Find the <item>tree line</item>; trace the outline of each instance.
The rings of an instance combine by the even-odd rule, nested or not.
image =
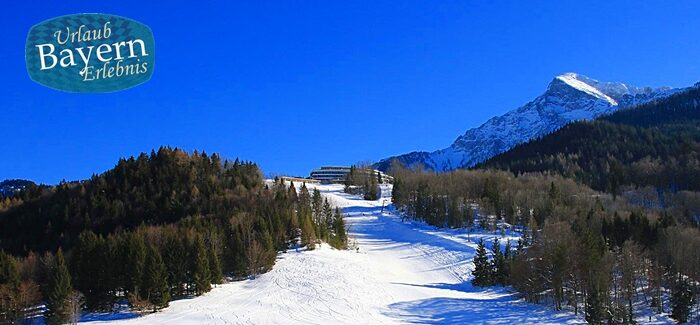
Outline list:
[[[46,302],[45,318],[48,323],[63,323],[75,318],[85,311],[110,311],[116,305],[128,304],[130,308],[141,311],[162,309],[173,299],[203,294],[226,279],[253,277],[272,268],[278,252],[294,247],[312,249],[323,240],[340,250],[347,246],[347,238],[342,214],[315,190],[311,191],[303,184],[299,187],[279,181],[266,184],[254,163],[221,161],[218,156],[201,153],[188,154],[178,149],[162,148],[147,155],[121,160],[114,169],[85,181],[59,184],[0,212],[0,322],[14,323],[42,313],[36,306]]]
[[[673,208],[639,206],[621,197],[616,198],[555,174],[537,173],[514,174],[495,170],[463,170],[438,174],[393,166],[392,171],[394,177],[393,202],[406,218],[418,220],[440,227],[479,227],[496,231],[501,227],[511,227],[522,231],[522,239],[516,247],[495,241],[488,250],[486,243],[479,242],[474,260],[473,284],[478,286],[509,285],[531,302],[551,304],[557,310],[565,309],[584,314],[587,321],[592,324],[615,323],[633,323],[641,304],[650,307],[659,314],[666,313],[680,322],[698,320],[700,282],[700,231],[679,214],[684,208],[682,200]]]

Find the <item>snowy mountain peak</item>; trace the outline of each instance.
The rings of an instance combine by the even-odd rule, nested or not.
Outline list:
[[[544,93],[528,103],[503,115],[491,118],[479,127],[468,130],[453,143],[450,147],[432,152],[415,152],[385,159],[376,164],[377,169],[387,170],[395,158],[404,164],[411,167],[421,165],[428,169],[439,171],[444,171],[473,166],[507,150],[516,145],[551,132],[571,122],[579,120],[592,119],[602,115],[611,113],[621,108],[633,106],[668,96],[680,90],[667,87],[656,88],[631,86],[620,82],[602,82],[577,73],[565,73],[555,77],[550,83]]]
[[[639,87],[633,86],[620,82],[602,82],[577,73],[570,72],[557,76],[550,85],[555,84],[555,81],[560,81],[576,89],[596,97],[606,100],[612,105],[620,105],[627,106],[639,104],[659,95],[673,91],[672,87],[660,87],[656,88],[648,87]]]
[[[590,95],[604,100],[613,105],[617,106],[618,104],[616,100],[607,95],[602,91],[596,88],[595,85],[599,84],[599,82],[595,80],[589,78],[575,73],[566,73],[556,77],[555,80],[558,80],[575,89]],[[555,84],[554,82],[550,84],[550,88]],[[626,88],[626,85],[620,84],[621,86]]]

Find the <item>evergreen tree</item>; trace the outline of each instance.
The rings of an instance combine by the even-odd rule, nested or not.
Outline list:
[[[333,218],[333,236],[330,242],[333,247],[337,249],[347,249],[347,236],[346,232],[345,225],[342,215],[339,208],[336,208]]]
[[[323,210],[323,200],[320,191],[316,188],[314,188],[311,200],[312,212],[313,217],[313,221],[316,226],[316,238],[323,238],[323,234],[322,231],[324,224],[322,220]]]
[[[306,215],[303,219],[302,224],[302,238],[301,242],[302,246],[306,246],[309,251],[315,249],[315,243],[316,239],[314,226],[310,215]]]
[[[364,196],[364,200],[377,200],[379,197],[377,178],[375,175],[375,171],[371,170],[364,170],[370,174],[365,177],[363,188]]]
[[[125,290],[127,293],[138,294],[140,291],[140,287],[143,276],[147,251],[146,245],[142,237],[135,233],[129,233],[124,238],[124,258],[126,267],[124,271],[125,283]]]
[[[166,267],[167,279],[171,297],[176,297],[184,295],[184,285],[187,281],[187,253],[188,251],[183,243],[183,241],[175,231],[167,233],[163,249],[162,258]]]
[[[116,297],[115,292],[121,288],[123,274],[127,274],[129,264],[123,260],[121,254],[117,254],[119,248],[114,238],[106,239],[90,231],[82,232],[71,257],[73,273],[72,282],[76,289],[84,295],[86,307],[92,310],[109,310]],[[106,265],[114,265],[107,268]]]
[[[298,199],[298,192],[297,194],[296,188],[292,180],[290,183],[288,190],[287,196],[291,202],[296,203]]]
[[[687,322],[690,315],[691,310],[695,303],[695,295],[693,291],[693,287],[685,280],[681,280],[674,286],[671,297],[671,305],[672,309],[671,314],[671,318],[675,319],[679,323],[683,323]]]
[[[333,223],[333,210],[327,198],[326,198],[323,203],[320,222],[321,233],[321,237],[324,241],[328,242],[330,237],[330,232],[333,228],[334,224]]]
[[[316,233],[316,228],[312,219],[313,211],[312,209],[311,198],[307,188],[305,184],[302,184],[299,195],[298,214],[301,225],[301,245],[306,246],[309,251],[315,249]]]
[[[16,262],[13,257],[0,250],[0,285],[6,284],[13,287],[19,285],[20,280],[20,276],[18,268]]]
[[[304,182],[300,188],[300,190],[298,194],[298,202],[300,207],[308,208],[311,209],[311,197],[305,182]]]
[[[198,235],[193,242],[192,252],[191,256],[193,265],[192,276],[193,291],[196,295],[200,295],[211,290],[210,281],[210,273],[208,256],[203,239]]]
[[[24,307],[20,301],[20,274],[16,259],[0,250],[0,323],[5,324],[14,324],[19,322],[23,317],[23,311]]]
[[[548,194],[550,201],[554,203],[558,202],[558,201],[560,197],[560,193],[553,181],[551,182],[550,183],[550,188],[548,192]]]
[[[586,321],[590,324],[603,324],[607,318],[604,297],[603,297],[606,293],[601,291],[596,285],[588,288],[586,297],[585,312],[585,317]]]
[[[504,285],[506,284],[508,275],[506,265],[507,263],[505,258],[501,251],[499,239],[495,237],[492,246],[492,261],[491,266],[492,278],[491,283],[495,284]]]
[[[275,248],[274,243],[272,239],[272,235],[269,228],[267,227],[267,223],[262,220],[260,222],[260,228],[258,232],[260,240],[262,244],[264,249],[263,256],[263,261],[262,270],[267,271],[271,269],[274,264],[277,255],[277,251]]]
[[[226,265],[226,269],[236,277],[241,278],[247,274],[246,255],[245,257],[246,247],[243,238],[241,226],[240,224],[229,225],[228,245],[224,251],[224,264]]]
[[[48,324],[61,324],[67,322],[70,317],[70,311],[68,307],[68,299],[72,289],[70,275],[62,251],[59,247],[54,263],[50,269],[47,288],[47,293],[45,319]]]
[[[476,250],[476,254],[474,258],[474,269],[472,272],[473,277],[472,284],[476,286],[487,286],[491,284],[490,281],[492,271],[491,269],[491,265],[489,262],[487,253],[486,248],[484,244],[483,239],[480,239]]]
[[[147,300],[153,307],[154,312],[159,308],[167,307],[170,300],[170,294],[167,279],[168,276],[166,268],[159,251],[154,247],[149,245],[143,273],[143,278],[140,289],[142,298]]]
[[[217,251],[213,245],[210,245],[209,250],[209,260],[210,282],[213,284],[221,284],[223,279],[223,275],[221,261],[217,252]]]

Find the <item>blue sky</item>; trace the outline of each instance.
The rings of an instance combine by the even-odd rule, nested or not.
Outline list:
[[[0,178],[24,178],[47,183],[85,178],[112,168],[118,159],[165,145],[220,153],[224,157],[257,161],[265,173],[306,175],[309,170],[323,164],[345,164],[378,159],[415,150],[433,150],[445,147],[466,130],[521,105],[540,94],[554,76],[571,70],[597,79],[641,85],[682,87],[700,81],[700,4],[694,1],[537,1],[300,1],[266,2],[200,1],[193,4],[147,1],[17,1],[6,4],[0,16],[1,28],[0,129],[4,135],[0,147]],[[30,81],[24,65],[25,36],[32,25],[55,16],[83,12],[102,12],[128,17],[149,25],[154,33],[157,53],[153,78],[141,86],[112,94],[75,94],[59,92]]]

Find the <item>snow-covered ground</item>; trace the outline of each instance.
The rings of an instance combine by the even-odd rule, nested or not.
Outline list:
[[[341,185],[316,185],[334,204],[343,208],[352,238],[356,241],[359,250],[337,251],[326,245],[313,251],[292,251],[280,255],[273,270],[255,279],[221,285],[201,297],[171,302],[169,307],[157,313],[135,318],[108,321],[129,324],[392,324],[397,323],[426,324],[508,324],[585,323],[582,318],[566,313],[556,313],[549,307],[526,303],[518,299],[516,295],[501,288],[474,288],[469,282],[477,239],[482,237],[489,242],[497,235],[449,230],[440,230],[417,223],[404,223],[389,209],[381,206],[390,202],[390,187],[384,187],[384,198],[377,201],[368,201],[343,193]],[[94,323],[109,322],[95,319]]]

